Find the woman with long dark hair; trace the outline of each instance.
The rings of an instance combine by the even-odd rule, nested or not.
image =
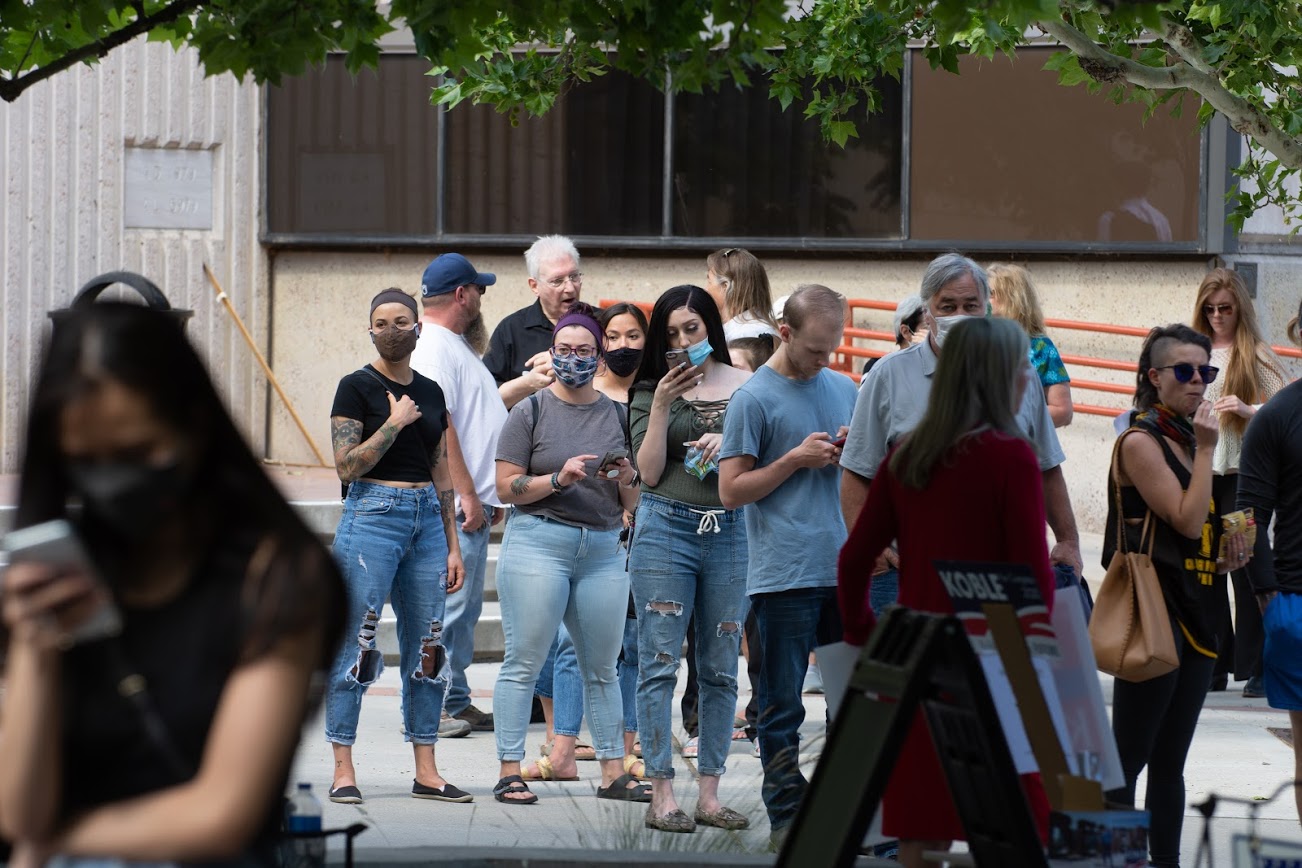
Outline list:
[[[697,286],[677,286],[665,292],[655,303],[630,408],[630,430],[642,484],[629,562],[638,618],[640,671],[637,708],[647,775],[652,781],[652,802],[645,821],[648,828],[689,833],[699,823],[730,829],[747,828],[748,818],[718,802],[718,787],[732,735],[737,693],[736,673],[742,627],[749,607],[746,596],[746,535],[741,510],[724,510],[718,494],[717,458],[728,400],[750,375],[731,366],[719,311],[708,294]],[[671,712],[680,653],[689,621],[695,616],[699,691],[699,797],[693,818],[679,809],[672,786]],[[684,357],[671,365],[665,354],[672,349]]]
[[[1178,866],[1185,799],[1183,768],[1210,681],[1217,654],[1214,574],[1244,567],[1249,556],[1242,533],[1228,538],[1226,559],[1216,559],[1222,529],[1212,502],[1213,455],[1219,435],[1217,412],[1205,396],[1206,387],[1218,378],[1219,370],[1210,363],[1211,341],[1187,326],[1175,324],[1153,329],[1145,340],[1139,360],[1132,426],[1123,434],[1108,481],[1109,507],[1102,562],[1106,566],[1119,546],[1118,527],[1123,527],[1129,551],[1145,551],[1151,539],[1153,564],[1163,591],[1180,664],[1173,672],[1141,682],[1115,680],[1112,724],[1125,779],[1124,789],[1109,794],[1110,800],[1133,805],[1138,775],[1147,767],[1147,790],[1143,808],[1152,814],[1149,838],[1152,866]],[[1148,536],[1141,539],[1150,513]]]
[[[1254,304],[1239,273],[1219,267],[1207,273],[1199,287],[1195,303],[1193,329],[1211,340],[1211,364],[1224,373],[1207,386],[1205,396],[1219,416],[1220,430],[1213,456],[1213,496],[1219,516],[1235,510],[1241,442],[1247,426],[1260,407],[1285,386],[1287,379],[1279,359],[1262,336],[1256,318]],[[1264,696],[1262,681],[1262,621],[1249,575],[1256,567],[1252,564],[1231,574],[1236,613],[1231,619],[1225,574],[1217,574],[1215,595],[1216,627],[1222,644],[1213,676],[1213,690],[1225,689],[1230,673],[1237,679],[1246,679],[1243,695],[1255,698]]]
[[[30,410],[15,526],[21,529],[59,518],[71,523],[97,576],[24,560],[20,551],[4,575],[5,669],[7,700],[0,711],[0,833],[16,845],[15,859],[40,861],[54,854],[146,861],[272,863],[283,791],[302,724],[317,702],[308,685],[328,664],[341,631],[343,602],[341,580],[325,550],[266,477],[226,412],[200,360],[172,315],[129,304],[103,303],[69,312],[54,325]],[[120,634],[77,643],[78,629],[111,605],[120,612]]]

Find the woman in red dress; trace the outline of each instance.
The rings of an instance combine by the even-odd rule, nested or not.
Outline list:
[[[1027,338],[1015,322],[993,318],[974,318],[958,324],[946,337],[923,421],[884,459],[873,480],[867,503],[840,554],[838,583],[845,641],[863,645],[876,623],[869,605],[872,565],[893,540],[898,542],[900,568],[898,604],[920,611],[947,614],[954,610],[932,562],[939,560],[1015,563],[1031,567],[1047,605],[1052,605],[1054,585],[1047,551],[1041,475],[1036,455],[1019,428],[1016,413],[1028,383]],[[964,833],[920,711],[913,722],[884,797],[883,832],[901,839],[900,862],[921,867],[923,850],[945,850]],[[1037,774],[1022,776],[1028,800],[1043,835],[1047,828],[1048,805]]]

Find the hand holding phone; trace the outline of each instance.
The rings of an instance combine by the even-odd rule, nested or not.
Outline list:
[[[96,571],[72,527],[66,520],[58,519],[8,533],[4,543],[12,565],[4,575],[4,618],[11,629],[35,620],[46,638],[67,646],[117,635],[122,629],[122,620],[107,587]]]
[[[598,468],[599,474],[609,479],[617,478],[620,472],[616,462],[622,459],[628,458],[628,451],[625,449],[619,449],[606,452],[601,459]]]

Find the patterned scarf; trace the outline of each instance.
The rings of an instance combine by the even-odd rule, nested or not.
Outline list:
[[[1195,454],[1196,438],[1190,419],[1173,411],[1161,403],[1156,403],[1148,410],[1135,413],[1132,424],[1167,437],[1185,447],[1190,455]]]

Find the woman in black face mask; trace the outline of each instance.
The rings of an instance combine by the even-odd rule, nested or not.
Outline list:
[[[302,723],[319,700],[308,690],[313,674],[325,671],[342,628],[343,585],[327,553],[278,492],[245,445],[179,325],[166,314],[133,305],[102,303],[72,312],[55,324],[31,405],[15,526],[22,529],[60,518],[71,523],[91,568],[52,565],[18,551],[3,578],[4,676],[11,701],[0,708],[0,835],[16,845],[15,859],[37,863],[59,853],[148,861],[273,861],[281,798]],[[113,606],[122,624],[116,636],[91,639],[83,631]]]
[[[362,697],[367,687],[378,678],[384,664],[374,636],[385,600],[392,600],[399,635],[404,735],[414,748],[415,774],[412,797],[467,804],[473,797],[444,779],[436,766],[434,749],[450,675],[441,635],[447,594],[460,590],[465,576],[455,524],[454,496],[444,434],[449,424],[443,392],[438,384],[410,368],[410,359],[421,329],[415,299],[392,287],[377,294],[371,302],[368,330],[380,358],[340,380],[331,412],[332,443],[338,477],[347,486],[343,512],[335,537],[334,552],[347,584],[349,641],[336,660],[329,677],[325,721],[336,764],[329,799],[350,805],[363,802],[352,760]]]
[[[598,317],[605,339],[605,352],[602,365],[594,380],[595,388],[613,400],[627,406],[629,398],[629,391],[641,361],[643,348],[646,341],[647,320],[645,314],[637,305],[627,302],[621,302],[602,310]]]

